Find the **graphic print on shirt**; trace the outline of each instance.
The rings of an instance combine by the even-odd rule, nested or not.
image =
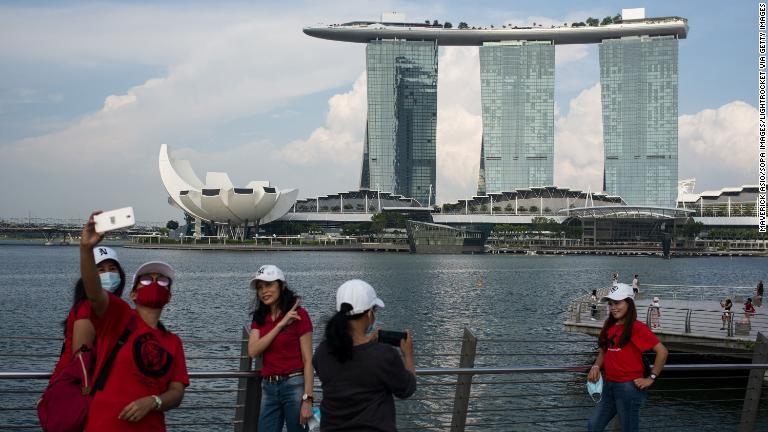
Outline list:
[[[164,376],[169,370],[173,362],[173,356],[162,347],[160,343],[153,334],[149,332],[138,336],[134,341],[133,346],[133,355],[135,363],[140,372],[146,376],[157,378]]]
[[[618,336],[618,332],[614,332],[607,337],[607,347],[608,351],[612,351],[617,352],[621,351],[622,349],[619,345],[617,340]]]

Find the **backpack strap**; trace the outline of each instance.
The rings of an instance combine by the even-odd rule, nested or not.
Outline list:
[[[91,391],[91,395],[94,395],[96,391],[104,390],[103,389],[117,355],[120,350],[136,327],[135,319],[136,320],[135,314],[130,319],[126,327],[120,336],[115,345],[107,357],[103,366],[99,374],[94,383]]]

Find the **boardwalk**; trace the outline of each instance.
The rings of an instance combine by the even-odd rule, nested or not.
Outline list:
[[[756,315],[748,317],[743,310],[743,304],[750,289],[746,287],[693,287],[656,285],[643,287],[640,295],[636,302],[638,313],[638,319],[648,324],[661,341],[674,350],[715,353],[741,357],[750,357],[758,331],[768,335],[768,304],[756,308]],[[598,303],[594,317],[589,296],[583,296],[571,302],[567,319],[565,323],[566,330],[597,336],[607,315],[607,305]],[[734,304],[732,311],[732,320],[726,322],[723,330],[722,311],[718,301],[726,297],[732,298]],[[660,316],[658,324],[654,329],[651,319],[651,300],[654,295],[660,298]],[[607,293],[607,288],[598,291],[599,296]]]

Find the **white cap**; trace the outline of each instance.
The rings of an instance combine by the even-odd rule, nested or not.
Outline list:
[[[351,305],[353,309],[347,315],[355,315],[364,312],[374,306],[384,307],[384,302],[378,298],[374,289],[371,285],[364,281],[357,279],[353,279],[342,284],[337,290],[336,303],[336,310],[341,312],[341,307],[343,303],[347,303]]]
[[[132,286],[135,286],[137,280],[139,276],[154,273],[160,274],[165,276],[173,280],[175,279],[175,273],[171,266],[165,262],[157,261],[152,261],[143,264],[138,268],[133,277]]]
[[[111,248],[104,246],[98,246],[93,248],[93,253],[95,261],[97,265],[103,261],[110,259],[116,261],[114,262],[120,263],[117,257],[117,253]]]
[[[627,299],[627,298],[634,299],[634,293],[632,288],[630,285],[623,283],[617,283],[612,285],[607,296],[602,297],[600,300],[602,302],[607,302],[608,300],[612,300],[617,301]]]
[[[271,282],[277,280],[285,282],[286,280],[284,274],[281,269],[274,265],[263,265],[258,269],[256,277],[251,280],[250,285],[251,289],[255,289],[257,281],[260,280],[267,282]]]

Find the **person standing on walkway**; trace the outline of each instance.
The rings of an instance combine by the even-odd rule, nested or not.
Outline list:
[[[752,298],[747,298],[747,299],[744,305],[745,318],[749,324],[750,322],[751,324],[751,319],[756,313],[755,307],[754,307],[753,303]]]
[[[251,357],[262,356],[262,368],[260,373],[262,380],[262,391],[258,431],[263,432],[281,432],[285,424],[289,432],[307,431],[307,422],[312,416],[313,389],[312,350],[312,323],[306,310],[300,306],[299,298],[287,285],[285,276],[281,269],[273,265],[263,265],[258,269],[256,277],[251,280],[250,286],[255,292],[254,306],[248,345],[248,352]]]
[[[588,431],[602,431],[612,418],[618,414],[622,432],[634,432],[639,431],[640,409],[647,398],[647,390],[655,381],[662,370],[667,359],[668,351],[646,325],[638,321],[632,288],[626,284],[618,284],[611,288],[607,296],[600,300],[608,302],[610,312],[599,335],[597,357],[587,376],[590,382],[597,382],[603,369],[605,376],[601,400],[588,422]],[[652,349],[656,354],[655,360],[648,377],[644,376],[645,369],[641,353]]]
[[[614,272],[612,275],[612,286],[615,286],[618,282],[619,284],[619,274],[618,272]]]
[[[125,301],[103,289],[92,250],[103,239],[103,235],[95,232],[94,211],[82,231],[80,253],[81,275],[92,310],[92,318],[98,342],[96,376],[104,368],[110,372],[105,382],[94,384],[96,390],[90,405],[85,432],[122,431],[165,432],[165,412],[179,406],[189,382],[182,342],[178,336],[167,330],[160,321],[161,312],[171,298],[171,291],[175,273],[168,264],[157,261],[145,263],[134,274],[130,296],[137,308],[131,308]]]
[[[384,303],[377,296],[373,287],[361,280],[349,280],[337,289],[336,304],[336,313],[327,323],[324,340],[317,348],[312,361],[322,384],[323,398],[321,405],[321,432],[342,431],[374,431],[385,432],[396,431],[394,396],[403,399],[411,396],[416,391],[416,383],[412,334],[406,330],[404,339],[400,339],[400,352],[391,346],[378,342],[379,331],[375,326],[375,316],[377,308],[384,308]]]
[[[598,301],[597,294],[597,290],[593,288],[592,293],[590,298],[591,306],[591,315],[590,319],[592,320],[596,320],[597,318],[597,311],[598,313],[597,305]]]
[[[638,296],[639,292],[639,281],[638,276],[636,273],[632,281],[632,289],[635,296]]]
[[[660,308],[660,301],[659,297],[654,297],[651,304],[649,312],[650,316],[651,327],[655,329],[658,328],[662,328],[660,320],[661,315]]]
[[[730,298],[726,298],[725,301],[721,301],[720,304],[723,309],[722,315],[721,317],[722,325],[720,330],[725,330],[729,326],[732,321],[733,312],[731,311],[733,304]]]
[[[764,291],[764,285],[762,280],[759,280],[756,290],[755,303],[754,301],[755,306],[760,307],[761,307],[763,303]]]

